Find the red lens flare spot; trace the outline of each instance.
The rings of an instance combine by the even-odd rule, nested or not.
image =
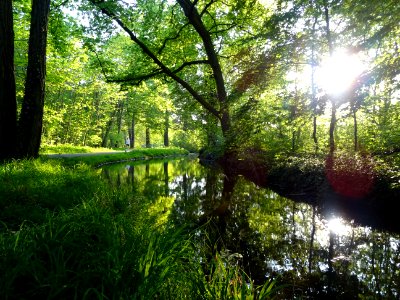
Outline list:
[[[373,186],[374,182],[373,161],[371,157],[366,155],[358,155],[342,154],[340,155],[334,154],[327,157],[325,168],[326,178],[335,192],[346,197],[358,198],[362,198],[369,194]]]

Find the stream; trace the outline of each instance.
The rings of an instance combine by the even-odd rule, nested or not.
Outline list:
[[[160,219],[166,220],[175,226],[189,225],[202,226],[201,240],[210,247],[210,256],[216,249],[228,260],[240,265],[256,283],[260,284],[271,278],[275,278],[286,287],[283,291],[284,298],[290,299],[300,297],[316,299],[321,297],[335,299],[400,299],[400,234],[357,224],[354,220],[348,219],[346,212],[338,210],[330,211],[317,206],[285,198],[266,188],[262,188],[240,176],[230,176],[215,168],[210,168],[200,165],[197,159],[180,158],[180,159],[125,163],[102,166],[101,171],[102,177],[114,187],[128,188],[153,204],[151,213],[158,214]]]

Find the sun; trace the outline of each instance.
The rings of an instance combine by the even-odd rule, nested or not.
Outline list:
[[[338,50],[333,55],[323,59],[320,66],[316,70],[315,76],[317,85],[327,93],[333,95],[339,95],[345,93],[350,87],[354,81],[366,68],[366,67],[359,55],[354,54],[350,54],[345,50]]]
[[[329,230],[330,231],[336,234],[341,236],[346,235],[348,235],[351,230],[351,226],[347,224],[346,223],[342,218],[336,217],[337,218],[333,218],[328,221],[327,227]]]

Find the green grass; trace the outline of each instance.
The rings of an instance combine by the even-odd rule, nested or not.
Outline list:
[[[116,149],[104,148],[100,147],[96,148],[85,146],[77,146],[69,144],[61,144],[59,145],[42,145],[40,149],[40,154],[55,154],[76,153],[83,153],[104,152],[110,152],[118,150],[124,150],[122,149]]]
[[[55,158],[61,160],[63,165],[72,166],[78,165],[83,163],[84,164],[97,167],[107,163],[129,161],[140,160],[173,156],[188,155],[189,152],[187,150],[176,148],[154,148],[150,149],[136,149],[131,151],[125,152],[118,152],[111,154],[102,154],[86,156],[69,157],[65,157]]]
[[[28,222],[39,223],[45,218],[46,213],[51,213],[80,204],[84,198],[94,195],[99,190],[98,183],[99,179],[92,171],[90,167],[82,164],[76,166],[72,169],[68,169],[61,165],[55,161],[48,161],[44,163],[40,160],[27,160],[25,161],[9,163],[4,165],[0,165],[0,196],[0,220],[7,225],[14,229],[20,225],[22,221]]]
[[[195,242],[195,233],[184,228],[170,228],[167,223],[160,226],[156,215],[147,213],[151,204],[142,196],[123,189],[114,190],[107,185],[89,165],[77,164],[73,168],[64,166],[60,160],[40,159],[7,163],[0,166],[0,290],[3,299],[253,299],[255,294],[262,300],[270,295],[272,285],[268,283],[262,290],[253,286],[249,277],[242,272],[238,266],[232,264],[222,255],[208,267],[204,268],[202,251]],[[150,149],[153,156],[164,153],[156,149]],[[203,269],[212,270],[211,274],[206,275]]]

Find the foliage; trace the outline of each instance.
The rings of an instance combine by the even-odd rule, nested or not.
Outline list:
[[[128,4],[123,1],[56,1],[52,3],[49,25],[45,111],[43,122],[42,141],[49,144],[66,143],[85,146],[121,146],[127,136],[135,137],[135,146],[145,145],[145,131],[150,128],[151,144],[162,145],[164,132],[168,129],[171,145],[197,151],[205,147],[227,150],[261,149],[276,154],[326,152],[332,102],[336,106],[335,143],[338,150],[350,151],[354,148],[372,153],[395,151],[399,144],[399,57],[397,49],[399,30],[398,8],[396,1],[311,1],[243,1],[239,4],[234,1],[193,1],[204,28],[202,35],[185,13],[184,4],[155,0]],[[318,81],[319,73],[329,52],[325,9],[330,23],[330,40],[333,51],[341,51],[362,59],[365,69],[351,84],[349,90],[333,99]],[[15,60],[17,100],[21,107],[27,62],[27,47],[29,20],[31,5],[25,1],[15,1],[13,5],[15,29]],[[107,10],[126,25],[137,38],[170,71],[169,75],[136,43],[103,13]],[[232,127],[229,133],[222,135],[220,120],[224,112]],[[188,85],[175,84],[175,75]],[[215,71],[220,68],[223,83]],[[203,39],[206,34],[213,44]],[[196,93],[187,89],[189,84]],[[227,94],[224,101],[222,90]]]

